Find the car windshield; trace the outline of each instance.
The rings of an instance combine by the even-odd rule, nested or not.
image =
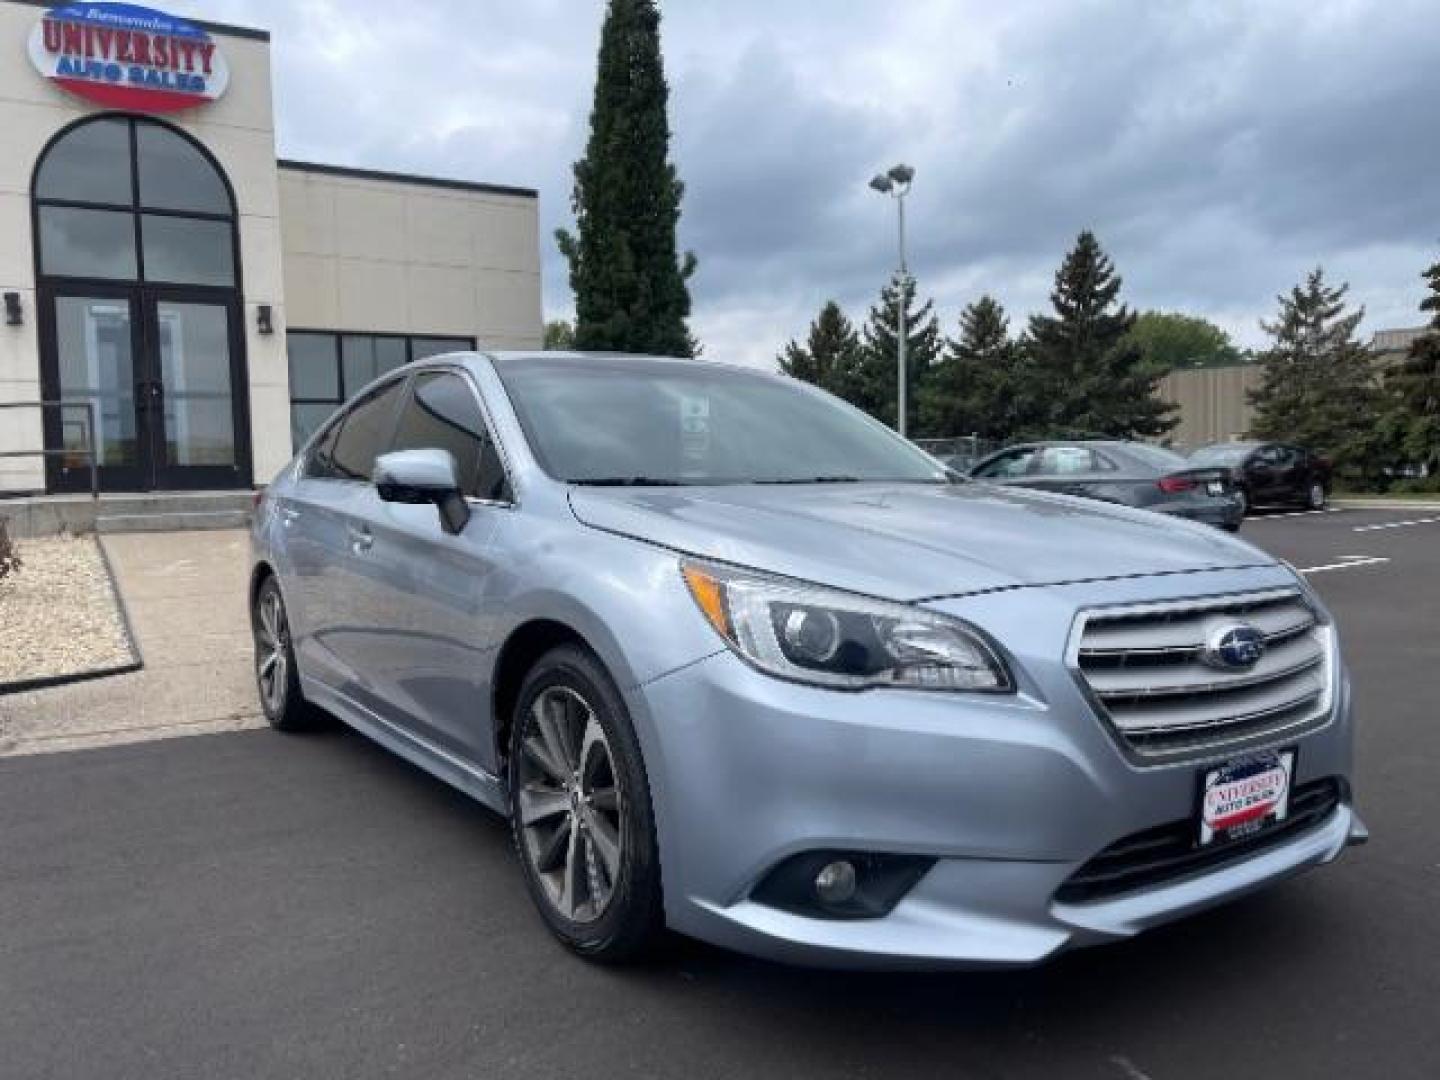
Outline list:
[[[1231,465],[1240,463],[1255,447],[1250,444],[1214,444],[1197,449],[1190,455],[1190,462],[1197,464]]]
[[[952,477],[929,457],[862,414],[824,394],[796,382],[712,363],[595,356],[570,358],[505,357],[495,365],[537,460],[550,476],[573,483],[690,485],[746,483],[835,483],[868,481],[947,483]]]

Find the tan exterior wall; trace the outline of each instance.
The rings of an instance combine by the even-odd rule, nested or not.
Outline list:
[[[279,171],[280,218],[288,327],[298,329],[407,333],[474,337],[481,348],[540,348],[542,329],[537,203],[535,198],[388,178],[342,175],[285,163]]]
[[[231,183],[237,204],[253,477],[264,484],[291,455],[286,328],[471,336],[484,348],[539,348],[542,336],[537,204],[534,197],[402,178],[340,175],[276,162],[269,40],[209,27],[230,65],[229,87],[217,102],[162,117],[188,132],[212,152]],[[27,40],[45,8],[0,0],[0,291],[20,293],[24,325],[0,327],[0,402],[40,399],[39,315],[36,304],[30,190],[35,163],[52,136],[72,121],[107,111],[62,91],[34,70],[27,54]],[[0,410],[0,450],[39,450],[43,444],[39,410]],[[44,489],[44,459],[0,459],[0,492]],[[270,305],[274,333],[259,334],[256,308]]]
[[[218,102],[164,117],[193,135],[213,153],[230,180],[236,198],[241,251],[254,477],[266,479],[290,456],[288,378],[283,334],[261,335],[256,331],[255,306],[270,303],[283,326],[284,289],[281,267],[269,43],[214,31],[230,67],[229,87]],[[59,128],[85,116],[106,112],[53,86],[34,69],[27,54],[28,36],[45,9],[27,4],[0,2],[0,125],[5,149],[0,155],[0,291],[19,291],[25,319],[23,327],[0,326],[0,400],[34,400],[40,397],[40,370],[30,205],[31,176],[39,154]],[[0,449],[40,448],[42,442],[39,412],[0,411]],[[35,490],[44,488],[43,460],[0,458],[0,490]]]
[[[1180,423],[1168,436],[1174,443],[1189,447],[1244,437],[1254,417],[1247,393],[1260,384],[1260,369],[1257,364],[1219,368],[1187,369],[1171,373],[1162,380],[1158,388],[1160,398],[1176,405]]]

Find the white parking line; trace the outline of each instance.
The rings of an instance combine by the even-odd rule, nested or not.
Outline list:
[[[1300,573],[1309,574],[1372,565],[1383,564],[1392,561],[1387,557],[1353,556],[1339,556],[1342,561],[1308,568],[1297,568]]]
[[[1418,525],[1440,523],[1440,517],[1426,518],[1353,527],[1353,531],[1362,532],[1391,529]]]
[[[1302,516],[1311,516],[1344,512],[1346,508],[1338,507],[1329,507],[1319,510],[1309,510],[1272,514],[1261,514],[1245,518],[1247,523],[1256,523],[1265,521],[1287,519]]]

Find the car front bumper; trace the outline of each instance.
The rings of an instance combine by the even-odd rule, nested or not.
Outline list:
[[[660,839],[667,919],[672,928],[720,945],[775,959],[810,964],[884,968],[1034,964],[1068,948],[1123,938],[1335,858],[1365,831],[1347,800],[1311,829],[1207,871],[1093,903],[1057,902],[1056,889],[1080,866],[1116,840],[1145,829],[1194,817],[1198,769],[1227,755],[1162,765],[1137,765],[1127,759],[1065,670],[1013,656],[1022,682],[1018,695],[1000,697],[892,690],[843,693],[787,683],[757,672],[727,650],[628,691],[645,752]],[[887,915],[845,921],[796,914],[756,901],[751,892],[770,870],[790,855],[819,849],[929,856],[937,861]],[[1038,656],[1062,656],[1071,612],[1102,597],[1150,596],[1137,581],[1042,589],[1049,614],[995,595],[944,605]],[[1294,783],[1350,774],[1350,696],[1342,680],[1325,725],[1275,744],[1298,748]],[[1255,587],[1255,575],[1216,571],[1170,587],[1198,595],[1226,591],[1227,580]]]

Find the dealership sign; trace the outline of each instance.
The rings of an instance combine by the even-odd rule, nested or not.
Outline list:
[[[47,11],[33,28],[29,42],[30,59],[41,74],[70,92],[104,106],[148,112],[169,112],[205,104],[221,96],[229,82],[228,64],[214,39],[200,28],[159,11],[125,3],[99,2],[62,4]]]

